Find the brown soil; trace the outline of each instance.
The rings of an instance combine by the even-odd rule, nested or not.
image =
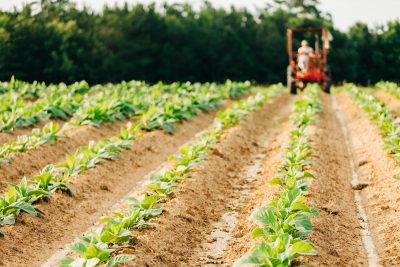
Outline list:
[[[396,98],[390,94],[380,90],[379,90],[375,92],[375,96],[379,98],[380,100],[384,102],[387,107],[392,111],[395,116],[400,116],[400,100]]]
[[[355,160],[359,179],[368,185],[362,191],[362,196],[375,246],[382,266],[400,266],[400,182],[393,177],[398,174],[399,164],[392,157],[388,156],[388,151],[383,149],[383,140],[377,127],[371,123],[365,112],[360,109],[351,100],[347,94],[342,93],[338,95],[339,106],[345,115],[345,120],[348,127],[350,139],[352,146],[353,155],[351,155]]]
[[[10,163],[0,163],[0,194],[5,193],[10,183],[18,183],[23,176],[30,178],[41,170],[44,166],[62,161],[67,154],[72,154],[81,146],[87,145],[92,140],[98,140],[102,138],[108,138],[119,133],[121,127],[125,127],[128,121],[115,121],[117,122],[103,124],[99,127],[89,126],[82,126],[63,129],[60,131],[65,137],[60,138],[56,143],[52,144],[48,143],[35,148],[29,151],[22,153],[17,153],[11,156],[12,162]],[[230,100],[225,100],[221,106],[217,110],[223,109],[229,105],[232,101]],[[215,110],[209,113],[214,114]]]
[[[331,98],[323,93],[322,98],[323,109],[319,115],[317,123],[310,133],[310,139],[314,150],[317,154],[314,158],[314,163],[311,167],[311,172],[315,174],[317,179],[311,182],[308,194],[308,198],[309,204],[317,209],[319,213],[317,217],[312,218],[313,230],[310,240],[315,244],[318,255],[303,258],[300,261],[308,266],[367,266],[367,259],[360,231],[357,209],[355,204],[354,193],[351,187],[352,172],[350,167],[348,151],[342,131],[334,110],[331,105]]]
[[[298,259],[309,266],[365,266],[366,260],[362,240],[360,234],[356,208],[354,201],[354,195],[350,185],[351,175],[347,152],[339,124],[331,107],[330,98],[323,93],[322,97],[323,109],[318,118],[316,125],[309,130],[310,140],[314,149],[317,153],[310,171],[316,175],[317,179],[311,183],[308,195],[309,203],[319,211],[318,217],[312,219],[314,231],[310,239],[316,246],[319,255]],[[264,166],[251,197],[238,217],[240,218],[236,228],[234,238],[230,241],[229,249],[226,253],[226,266],[232,266],[233,262],[249,250],[255,241],[250,234],[257,224],[248,221],[249,216],[255,208],[271,198],[276,194],[278,187],[268,185],[267,181],[275,176],[282,160],[281,155],[284,146],[288,141],[288,133],[290,129],[289,124],[272,145],[270,151],[266,155]]]
[[[153,221],[151,229],[147,229],[141,232],[136,232],[134,237],[135,249],[127,251],[137,256],[136,260],[129,263],[129,266],[195,266],[197,261],[192,261],[193,253],[212,230],[212,224],[220,220],[223,214],[229,211],[229,202],[236,197],[237,187],[246,182],[246,177],[241,174],[241,170],[250,164],[253,155],[260,151],[259,137],[269,131],[273,130],[276,121],[283,122],[288,116],[293,98],[285,94],[273,101],[260,110],[253,114],[249,118],[227,132],[216,146],[211,155],[195,171],[192,177],[183,182],[182,188],[171,201],[164,204],[165,212],[160,217]]]
[[[281,154],[284,152],[284,146],[288,141],[288,135],[291,128],[291,121],[287,120],[281,127],[278,135],[275,136],[271,141],[267,151],[264,156],[259,170],[253,182],[249,186],[250,193],[245,198],[242,205],[238,207],[238,221],[232,235],[232,237],[228,244],[228,247],[224,254],[223,266],[232,266],[235,260],[237,259],[247,252],[254,243],[255,239],[251,237],[252,230],[258,225],[249,219],[250,214],[251,215],[255,208],[260,206],[275,195],[277,193],[278,187],[269,185],[268,181],[278,175],[277,171],[282,160]]]
[[[79,193],[74,197],[58,192],[46,202],[37,206],[45,213],[45,217],[36,217],[24,214],[18,218],[16,225],[4,227],[5,236],[0,247],[0,265],[11,266],[38,266],[57,250],[63,248],[65,244],[72,242],[74,237],[79,235],[91,226],[101,216],[103,211],[107,210],[122,197],[126,195],[140,181],[143,176],[161,163],[181,145],[190,139],[194,134],[208,126],[214,118],[215,112],[201,114],[193,119],[177,125],[175,133],[171,134],[161,131],[147,133],[140,139],[135,142],[131,150],[123,152],[118,159],[105,162],[93,169],[89,170],[78,176],[73,185]]]
[[[249,235],[256,224],[248,219],[253,210],[276,194],[278,187],[268,185],[268,180],[275,176],[281,162],[281,154],[288,141],[290,126],[289,116],[294,97],[283,94],[239,124],[226,132],[208,158],[195,169],[192,177],[184,181],[176,195],[164,204],[165,212],[151,223],[149,227],[134,234],[131,244],[135,248],[125,251],[138,257],[128,266],[232,266],[234,261],[249,250],[255,240]],[[323,107],[316,124],[309,129],[310,142],[317,153],[310,171],[318,178],[311,182],[308,194],[308,202],[318,210],[319,215],[312,219],[314,230],[309,239],[315,244],[318,255],[298,258],[297,263],[312,266],[365,266],[369,264],[363,238],[363,225],[355,192],[360,192],[370,231],[381,266],[400,266],[400,182],[393,177],[399,174],[399,163],[383,149],[383,140],[376,126],[372,124],[365,113],[343,92],[336,95],[337,107],[332,107],[332,96],[322,95]],[[170,134],[159,131],[146,134],[118,159],[106,162],[78,176],[74,184],[79,193],[75,198],[59,192],[47,202],[39,205],[46,215],[41,218],[24,214],[18,218],[17,225],[4,227],[5,233],[0,246],[0,266],[40,266],[52,255],[96,223],[105,211],[109,210],[127,194],[140,189],[145,176],[159,165],[180,146],[190,140],[196,133],[209,125],[215,113],[208,113],[178,125],[176,133]],[[218,246],[218,237],[213,236],[214,230],[225,231],[222,254],[219,247],[216,258],[212,246]],[[353,165],[361,183],[352,186]],[[45,158],[49,145],[35,151]],[[20,163],[38,161],[33,157],[20,159]],[[249,180],[248,168],[258,166]],[[77,140],[88,131],[82,128],[83,133],[74,133]],[[385,98],[385,103],[394,110],[390,103],[397,104],[397,100],[390,101]],[[387,96],[376,93],[382,99]]]

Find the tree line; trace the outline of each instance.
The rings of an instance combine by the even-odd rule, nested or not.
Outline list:
[[[357,23],[346,32],[336,29],[329,14],[321,13],[318,7],[318,0],[301,0],[283,1],[277,0],[272,4],[254,12],[244,9],[232,8],[228,10],[217,8],[205,1],[198,10],[186,4],[165,4],[161,7],[154,4],[143,5],[105,6],[101,12],[95,12],[88,8],[78,9],[70,0],[42,0],[36,4],[25,5],[21,10],[0,11],[0,80],[9,80],[11,76],[27,81],[64,82],[70,83],[79,80],[85,80],[91,83],[115,82],[134,79],[151,82],[164,81],[223,81],[229,79],[241,81],[246,80],[262,83],[284,82],[286,78],[286,68],[288,61],[286,50],[286,29],[292,27],[328,27],[334,38],[331,45],[330,62],[333,80],[337,82],[350,81],[362,84],[374,83],[380,80],[400,81],[400,21],[394,21],[373,29],[362,23]]]

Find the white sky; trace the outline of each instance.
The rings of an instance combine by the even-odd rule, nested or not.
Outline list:
[[[346,30],[353,24],[358,21],[361,21],[367,23],[371,26],[384,23],[390,20],[400,19],[400,0],[321,0],[321,9],[332,14],[335,25],[342,30]],[[73,0],[82,6],[84,2],[88,6],[96,10],[100,10],[106,4],[112,5],[112,4],[116,3],[120,4],[125,2],[132,3],[143,2],[141,3],[152,2],[160,3],[165,2],[188,2],[197,6],[203,0]],[[253,10],[255,6],[262,7],[269,1],[267,0],[210,0],[215,6],[224,7],[228,7],[232,5],[239,7],[247,7]],[[20,6],[24,3],[33,2],[33,0],[0,0],[0,9],[12,9],[15,5]]]

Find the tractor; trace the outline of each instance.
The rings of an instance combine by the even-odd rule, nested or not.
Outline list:
[[[287,29],[287,50],[289,58],[289,64],[287,70],[287,84],[290,94],[296,94],[298,89],[302,90],[306,87],[307,83],[318,83],[326,93],[330,93],[331,79],[330,69],[328,63],[328,56],[330,48],[330,42],[333,38],[327,28],[297,28],[295,29]],[[306,64],[301,69],[298,63],[298,52],[293,50],[293,33],[298,34],[305,34],[309,36],[314,34],[315,44],[313,49],[313,53],[310,53]],[[322,48],[319,46],[322,40]]]

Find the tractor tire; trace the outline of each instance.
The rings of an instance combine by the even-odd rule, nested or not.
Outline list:
[[[331,90],[330,91],[331,87],[331,81],[332,80],[328,79],[324,81],[323,89],[325,93],[330,94]]]
[[[328,94],[330,94],[331,90],[331,83],[332,85],[331,78],[331,72],[330,67],[331,66],[327,65],[325,70],[325,74],[329,77],[323,82],[323,91]]]
[[[290,86],[290,94],[296,95],[297,93],[297,89],[295,83],[292,82]]]
[[[287,87],[291,95],[292,94],[297,94],[297,91],[296,84],[293,78],[294,75],[292,66],[289,65],[287,69]]]

